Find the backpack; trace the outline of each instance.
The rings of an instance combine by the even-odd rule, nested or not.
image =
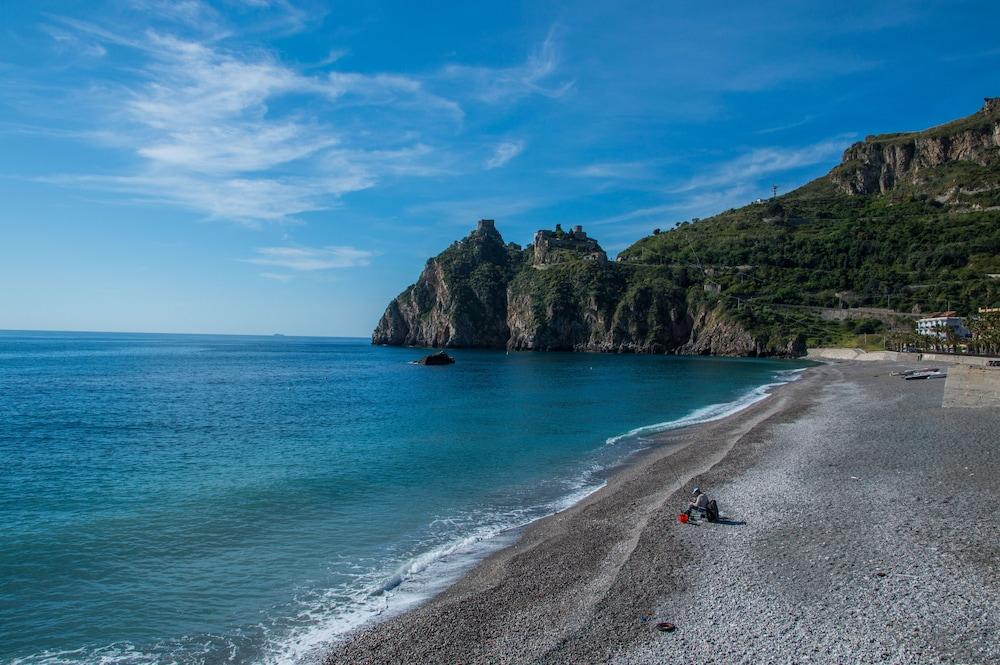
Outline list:
[[[717,504],[715,500],[710,500],[707,505],[705,513],[706,517],[709,522],[717,522],[719,518],[719,512]]]

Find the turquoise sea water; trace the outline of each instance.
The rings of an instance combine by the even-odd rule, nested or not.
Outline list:
[[[487,552],[511,541],[518,527],[577,500],[603,483],[607,470],[644,445],[644,436],[657,429],[721,415],[764,394],[761,386],[789,379],[804,363],[696,358],[454,351],[458,364],[442,368],[411,365],[420,350],[375,347],[356,339],[0,332],[0,663],[154,663],[309,662],[337,635],[380,613],[399,611],[437,591]]]

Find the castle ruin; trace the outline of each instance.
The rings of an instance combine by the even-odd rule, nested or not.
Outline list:
[[[534,256],[534,265],[538,266],[549,265],[571,259],[581,259],[601,263],[608,262],[607,256],[596,240],[589,238],[581,225],[576,225],[568,232],[564,231],[561,224],[556,224],[555,230],[540,230],[535,233],[533,246]]]

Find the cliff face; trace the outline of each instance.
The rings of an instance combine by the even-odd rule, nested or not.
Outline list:
[[[795,335],[789,338],[780,338],[774,341],[768,335],[754,335],[735,322],[723,315],[722,310],[705,307],[699,307],[693,316],[692,334],[689,341],[679,349],[680,353],[692,355],[739,356],[784,356],[795,357],[804,355],[806,351],[805,341],[802,335]]]
[[[920,132],[871,136],[847,149],[843,156],[843,164],[831,172],[830,177],[843,192],[852,195],[870,195],[888,192],[903,183],[918,183],[923,172],[950,162],[969,162],[983,166],[997,163],[1000,159],[1000,98],[987,98],[983,108],[976,114],[951,123]]]
[[[428,262],[418,280],[390,303],[371,338],[374,344],[511,349],[764,356],[799,356],[805,352],[805,334],[812,343],[828,344],[856,331],[851,325],[834,329],[815,312],[850,302],[882,308],[890,297],[898,312],[943,309],[955,302],[965,312],[996,304],[996,275],[1000,272],[1000,101],[995,97],[974,115],[924,131],[874,136],[850,147],[831,173],[769,202],[752,204],[642,238],[609,262],[603,249],[579,227],[539,231],[527,248],[505,243],[490,220]]]
[[[577,228],[570,232],[538,231],[533,246],[526,250],[512,244],[506,246],[490,220],[482,220],[476,230],[427,263],[417,282],[391,301],[371,337],[374,344],[537,350],[648,353],[682,353],[730,355],[801,355],[782,348],[773,348],[745,332],[738,324],[728,323],[723,311],[706,310],[693,317],[686,292],[664,269],[641,269],[609,262],[600,245]]]
[[[372,335],[372,342],[378,344],[436,347],[470,347],[503,348],[509,335],[507,324],[507,285],[523,252],[518,246],[506,246],[490,220],[483,220],[467,238],[454,244],[440,255],[428,261],[418,280],[390,303]]]
[[[630,289],[625,271],[618,266],[578,265],[566,267],[557,274],[540,275],[529,273],[519,275],[508,289],[508,306],[509,348],[523,350],[561,350],[609,352],[665,353],[677,349],[689,336],[691,327],[683,297],[668,289],[658,290],[652,288]]]

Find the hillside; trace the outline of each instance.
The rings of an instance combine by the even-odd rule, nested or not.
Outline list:
[[[779,197],[690,222],[637,241],[610,264],[598,244],[580,229],[539,232],[529,248],[505,243],[490,221],[482,222],[477,230],[429,261],[417,282],[391,302],[373,335],[373,343],[527,349],[693,353],[737,355],[791,355],[803,352],[804,342],[822,343],[843,332],[844,326],[820,319],[802,307],[879,307],[904,313],[951,309],[967,314],[1000,301],[1000,282],[989,275],[1000,274],[1000,101],[988,99],[982,110],[969,117],[923,131],[871,136],[847,149],[842,162],[827,175]]]
[[[691,327],[685,302],[685,291],[674,270],[665,266],[628,266],[609,262],[599,245],[578,227],[571,231],[539,231],[529,248],[505,243],[491,220],[481,220],[474,231],[429,261],[416,283],[391,302],[373,334],[373,343],[441,347],[476,347],[533,350],[574,350],[626,352],[668,352],[689,340]]]
[[[843,163],[823,177],[775,199],[729,211],[644,238],[621,253],[620,260],[627,263],[686,265],[718,286],[720,299],[748,302],[764,318],[760,305],[771,303],[833,307],[844,305],[888,307],[903,312],[955,309],[964,315],[996,303],[1000,282],[988,276],[1000,271],[1000,103],[988,99],[982,110],[972,116],[921,132],[869,137],[845,150]]]

